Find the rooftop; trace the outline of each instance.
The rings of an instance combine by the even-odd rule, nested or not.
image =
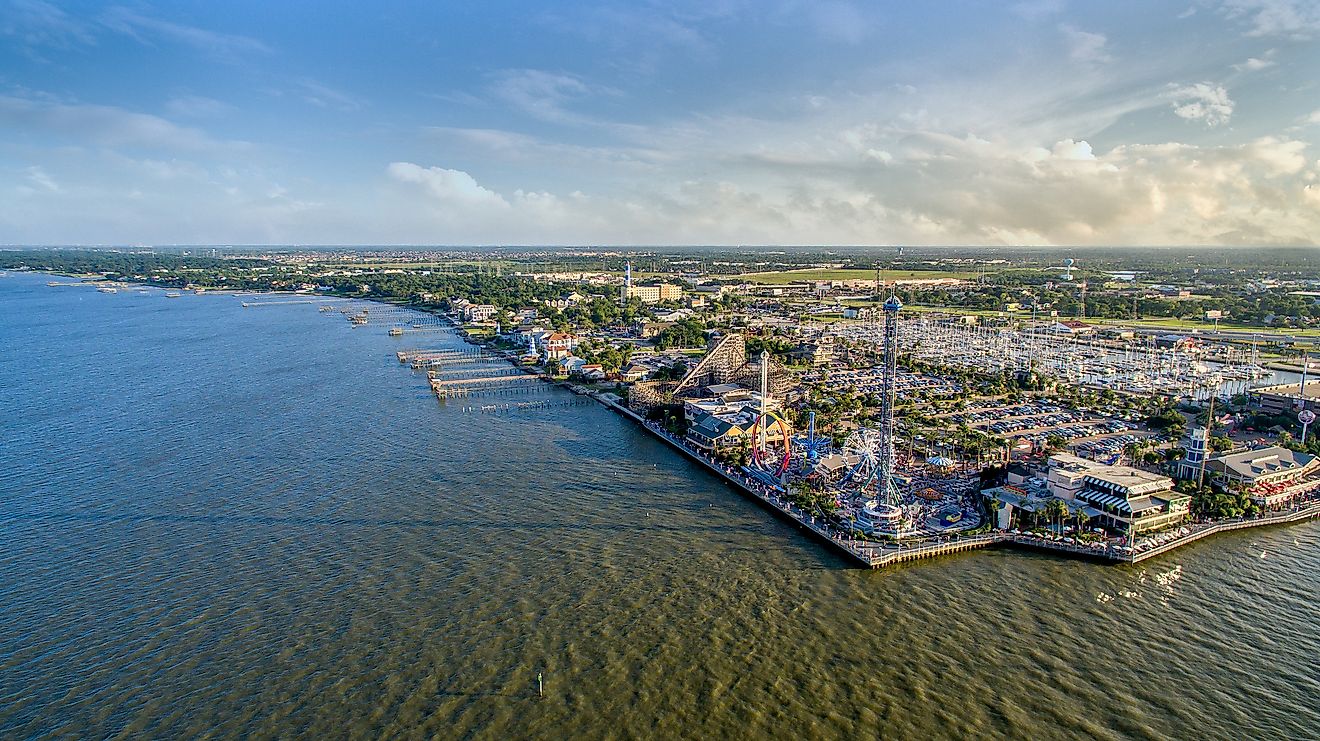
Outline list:
[[[1244,478],[1254,478],[1275,473],[1291,471],[1303,471],[1315,461],[1315,456],[1290,450],[1279,446],[1244,451],[1210,458],[1210,462],[1223,466],[1225,470]]]

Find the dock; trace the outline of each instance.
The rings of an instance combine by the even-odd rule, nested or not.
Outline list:
[[[522,382],[538,382],[542,379],[537,376],[522,374],[515,375],[490,375],[473,378],[461,378],[451,379],[433,378],[429,379],[431,390],[440,398],[446,398],[454,396],[469,396],[479,392],[485,392],[502,388],[509,384],[514,384]]]
[[[251,308],[267,306],[294,305],[305,304],[322,304],[327,300],[334,300],[323,298],[311,298],[307,299],[298,299],[248,302],[241,302],[243,308]]]

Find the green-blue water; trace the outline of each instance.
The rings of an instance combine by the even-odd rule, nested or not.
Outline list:
[[[480,398],[442,407],[392,353],[403,346],[457,346],[450,335],[388,337],[382,324],[356,328],[307,304],[242,309],[239,298],[46,287],[46,276],[10,274],[0,286],[0,737],[817,738],[1315,738],[1320,736],[1317,585],[1320,524],[1226,534],[1132,569],[1005,551],[978,552],[876,572],[858,571],[603,408],[589,404],[499,415],[462,413]],[[547,387],[500,403],[573,397]],[[1177,565],[1183,577],[1165,589],[1155,579]]]

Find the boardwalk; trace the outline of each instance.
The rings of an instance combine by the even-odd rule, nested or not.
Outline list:
[[[1143,549],[1139,546],[1136,553],[1126,559],[1134,563],[1163,554],[1182,546],[1208,536],[1223,532],[1262,526],[1289,524],[1311,519],[1320,518],[1320,503],[1315,503],[1301,509],[1276,513],[1256,518],[1245,518],[1208,524],[1192,526],[1193,531],[1182,537],[1170,540],[1154,548]]]
[[[1134,563],[1154,557],[1213,534],[1230,530],[1289,523],[1320,517],[1320,501],[1302,509],[1258,518],[1191,526],[1193,531],[1152,548],[1137,547],[1135,551],[1112,544],[1084,544],[1020,533],[993,532],[967,536],[951,535],[947,540],[886,543],[855,539],[835,530],[824,518],[802,510],[777,492],[748,479],[732,469],[711,461],[607,395],[583,390],[569,385],[573,393],[586,394],[620,414],[638,423],[646,430],[743,493],[804,528],[826,545],[857,565],[874,569],[904,562],[947,555],[970,550],[1004,546],[1046,551],[1068,556],[1117,563]],[[457,377],[445,378],[438,371],[428,374],[432,389],[439,398],[488,392],[524,380],[545,380],[539,375],[497,374],[469,377],[486,368],[454,372]],[[397,352],[401,363],[412,361],[413,367],[449,364],[477,364],[496,359],[510,360],[507,356],[489,353],[482,347],[469,350],[416,351],[408,350]],[[465,411],[499,411],[499,404],[486,407],[466,407]],[[505,404],[504,411],[520,407],[532,408],[535,404],[517,405]]]
[[[1320,502],[1299,510],[1263,517],[1197,526],[1193,532],[1150,549],[1137,548],[1136,552],[1109,544],[1088,545],[1032,535],[997,532],[968,536],[951,536],[947,541],[892,544],[853,539],[835,531],[821,518],[802,510],[775,492],[762,489],[733,471],[710,461],[664,431],[652,425],[631,410],[604,396],[593,394],[594,398],[619,413],[641,424],[643,428],[730,484],[738,491],[758,501],[813,533],[817,538],[855,564],[874,569],[905,562],[985,548],[1007,546],[1051,552],[1066,556],[1115,563],[1135,563],[1167,552],[1204,537],[1229,530],[1289,523],[1320,517]]]

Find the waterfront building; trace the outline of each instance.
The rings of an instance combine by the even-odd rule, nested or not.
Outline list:
[[[1075,336],[1089,336],[1094,335],[1097,331],[1097,327],[1080,321],[1071,320],[1065,321],[1055,322],[1049,329],[1052,333]]]
[[[468,304],[462,307],[462,311],[464,319],[469,322],[485,322],[492,318],[499,310],[493,305],[487,304]]]
[[[688,428],[686,439],[699,449],[707,451],[714,451],[727,449],[740,443],[754,420],[746,415],[738,415],[734,417],[719,416],[714,414],[701,414]]]
[[[1173,491],[1174,481],[1169,477],[1128,466],[1105,465],[1069,454],[1056,454],[1050,458],[1046,481],[1050,494],[1066,501],[1093,507],[1102,523],[1116,530],[1141,532],[1163,528],[1183,521],[1190,513],[1190,496]]]
[[[620,380],[630,383],[643,380],[650,375],[650,369],[643,365],[633,363],[624,368],[620,373]]]
[[[745,430],[726,420],[712,415],[708,415],[700,420],[698,424],[689,427],[685,438],[696,448],[710,452],[724,449],[734,446],[743,436]]]
[[[1320,412],[1320,380],[1306,381],[1304,391],[1300,383],[1293,383],[1261,387],[1248,391],[1249,401],[1265,413],[1276,415],[1300,411],[1304,408],[1316,412]]]
[[[571,334],[559,332],[552,332],[540,338],[540,346],[548,359],[562,359],[572,354],[573,349],[577,347],[578,338]]]
[[[1212,456],[1207,462],[1207,473],[1226,485],[1242,487],[1259,507],[1276,508],[1287,504],[1297,497],[1320,487],[1320,461],[1314,456],[1277,446]]]
[[[758,415],[761,407],[761,396],[757,392],[740,389],[735,392],[711,397],[695,399],[687,399],[683,401],[685,416],[692,424],[704,416],[739,417],[745,414]],[[772,398],[767,400],[767,408],[772,411],[778,406]]]
[[[991,500],[995,516],[995,527],[1004,531],[1015,526],[1013,516],[1018,510],[1032,513],[1042,512],[1047,502],[1054,499],[1041,479],[1035,478],[1015,484],[1008,484],[983,490],[982,495]],[[1070,520],[1076,518],[1079,510],[1085,522],[1102,515],[1101,511],[1081,500],[1071,500],[1059,499],[1067,506]],[[1018,526],[1024,524],[1019,521]]]

